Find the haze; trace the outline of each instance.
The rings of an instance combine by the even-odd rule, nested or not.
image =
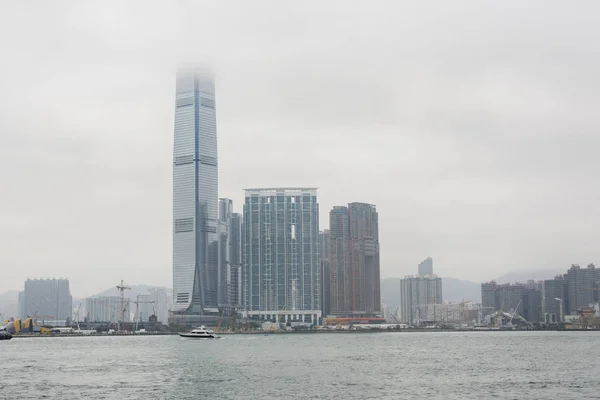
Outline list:
[[[375,203],[380,216],[381,277],[397,277],[416,273],[417,262],[432,255],[438,275],[477,280],[490,279],[512,270],[566,268],[572,263],[599,262],[596,238],[599,199],[600,57],[600,5],[593,1],[464,2],[328,1],[181,2],[163,7],[151,2],[4,2],[1,19],[2,59],[0,74],[0,290],[20,289],[27,277],[69,277],[73,296],[89,295],[124,281],[170,286],[172,270],[172,155],[175,73],[178,65],[211,65],[216,74],[220,197],[231,197],[241,213],[244,187],[308,185],[319,187],[321,229],[327,228],[330,207],[356,201]]]

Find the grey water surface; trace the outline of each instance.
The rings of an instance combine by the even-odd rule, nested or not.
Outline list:
[[[263,399],[279,398],[308,399],[565,399],[600,398],[600,332],[497,332],[445,333],[420,333],[300,334],[274,335],[230,335],[220,340],[193,340],[170,336],[94,337],[16,339],[0,342],[0,392],[14,398],[114,399]]]

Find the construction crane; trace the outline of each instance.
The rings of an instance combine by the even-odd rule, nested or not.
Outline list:
[[[34,324],[34,325],[38,325],[38,321],[40,318],[42,322],[41,325],[45,325],[46,320],[53,321],[57,320],[55,316],[42,315],[38,315],[38,311],[35,311],[32,320]]]
[[[459,317],[461,321],[466,321],[467,320],[465,310],[465,305],[471,303],[472,301],[473,300],[464,301],[463,299],[463,301],[459,303]]]
[[[138,324],[140,319],[139,310],[139,304],[153,304],[156,302],[154,301],[140,301],[139,299],[140,295],[139,294],[136,296],[136,300],[135,302],[136,306],[135,321],[136,319],[135,330],[136,332],[138,329]]]
[[[122,325],[125,321],[125,310],[126,312],[125,299],[124,294],[125,290],[131,290],[131,287],[125,284],[123,280],[122,279],[120,285],[117,285],[117,289],[120,291],[120,308],[121,318],[119,322],[119,329],[117,330],[121,331]]]
[[[522,297],[519,302],[513,312],[510,319],[508,324],[511,326],[512,326],[512,322],[514,317],[515,316],[520,305],[523,299]]]
[[[482,324],[483,316],[483,310],[488,309],[490,309],[494,310],[496,308],[494,307],[485,307],[480,304],[477,307],[477,325],[481,325]]]
[[[389,316],[393,323],[398,324],[400,324],[400,321],[398,317],[397,312],[400,307],[397,307],[395,314],[390,312]]]
[[[76,318],[77,326],[77,330],[80,331],[80,314],[82,306],[81,302],[76,312],[74,312],[75,315],[77,319]]]

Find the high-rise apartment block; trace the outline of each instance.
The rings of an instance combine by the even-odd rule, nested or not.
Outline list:
[[[329,278],[328,287],[329,311],[332,315],[347,316],[372,316],[381,314],[379,245],[378,216],[374,205],[363,203],[350,203],[347,207],[341,206],[334,207],[330,213],[329,266]]]
[[[177,75],[176,88],[173,166],[173,295],[174,299],[173,310],[175,314],[204,314],[207,308],[214,308],[218,306],[218,298],[219,228],[217,212],[218,200],[218,164],[214,81],[210,75],[193,71],[182,71]]]
[[[241,260],[241,225],[242,219],[240,214],[233,213],[233,204],[231,199],[219,198],[219,256],[218,287],[219,307],[239,307],[241,304],[242,275]]]
[[[243,260],[242,256],[243,242],[242,233],[243,221],[242,214],[236,213],[232,213],[229,222],[229,239],[231,280],[230,293],[230,304],[235,307],[239,307],[243,305]]]
[[[565,314],[576,314],[579,309],[583,307],[587,307],[598,300],[598,284],[600,280],[600,270],[596,268],[594,264],[590,264],[585,268],[581,268],[575,263],[567,272],[564,277],[567,282],[567,294]]]
[[[337,206],[330,211],[330,243],[329,288],[328,292],[329,302],[329,312],[334,315],[343,315],[352,313],[352,301],[351,297],[352,281],[352,272],[350,268],[349,238],[349,219],[347,207]]]
[[[70,292],[68,279],[27,279],[24,284],[24,291],[19,293],[19,299],[20,317],[23,318],[37,316],[39,320],[52,321],[64,321],[73,317],[73,310],[72,297]]]
[[[136,301],[140,303],[133,310],[137,313],[136,319],[140,322],[149,322],[151,316],[155,315],[158,322],[165,324],[168,322],[168,311],[171,306],[171,302],[170,297],[166,290],[162,288],[150,288],[147,293],[136,296]]]
[[[245,307],[249,316],[276,321],[301,321],[316,324],[322,315],[321,294],[321,276],[318,251],[319,230],[317,192],[316,188],[266,188],[266,189],[246,189],[243,220]]]
[[[498,310],[510,313],[515,313],[532,322],[539,321],[542,315],[542,285],[531,281],[526,284],[521,283],[509,284],[498,284],[494,281],[482,283],[481,287],[482,293],[482,303],[484,314],[490,314]]]
[[[319,254],[321,273],[321,296],[323,315],[330,315],[330,298],[329,294],[330,280],[330,263],[329,259],[330,249],[330,230],[325,230],[319,233]]]
[[[498,309],[505,312],[515,312],[531,322],[543,321],[548,322],[555,322],[560,321],[561,315],[577,315],[580,309],[587,307],[598,301],[598,294],[600,278],[600,270],[590,263],[585,269],[574,263],[565,275],[558,275],[554,279],[546,280],[536,283],[531,281],[526,284],[519,283],[498,285],[493,281],[481,284],[482,302],[486,315]]]
[[[124,317],[124,322],[131,322],[131,302],[129,298],[125,298],[122,304],[120,296],[98,296],[85,299],[86,316],[90,322],[107,322],[116,323],[120,321],[122,313],[121,307],[125,308]]]
[[[219,226],[218,230],[219,236],[219,243],[218,272],[217,276],[218,284],[218,303],[219,307],[228,306],[231,304],[231,271],[230,256],[231,252],[229,235],[231,216],[233,212],[233,203],[231,199],[221,198],[219,201]]]
[[[400,280],[400,288],[401,302],[400,306],[401,312],[401,319],[404,323],[413,324],[420,324],[423,322],[437,322],[432,320],[428,320],[429,316],[435,318],[438,313],[436,307],[441,304],[443,300],[442,291],[442,279],[433,274],[433,262],[430,257],[418,265],[419,276],[408,276]]]
[[[427,321],[428,311],[428,306],[438,305],[442,303],[443,299],[442,292],[442,279],[433,275],[428,275],[427,277],[413,276],[408,276],[400,280],[401,308],[401,318],[402,322],[410,324],[419,324],[422,322],[436,322],[434,321]],[[437,315],[434,311],[433,316]]]
[[[350,266],[352,273],[352,310],[354,314],[374,315],[381,313],[380,276],[378,216],[374,205],[362,203],[351,203],[348,205],[350,236],[349,250],[350,254]]]
[[[485,314],[490,313],[497,310],[496,305],[496,301],[495,290],[497,285],[495,281],[486,282],[481,284],[482,309],[483,309]]]
[[[544,316],[544,321],[553,322],[561,322],[562,317],[568,312],[568,285],[566,280],[563,275],[559,275],[554,278],[555,279],[547,280],[542,281],[542,313]]]

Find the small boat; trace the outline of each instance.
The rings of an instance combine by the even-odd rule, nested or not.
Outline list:
[[[2,330],[1,332],[0,330],[0,340],[8,340],[12,339],[12,335],[8,332],[6,330]]]
[[[182,337],[188,338],[209,339],[215,339],[220,337],[214,335],[214,331],[206,329],[205,326],[201,326],[201,327],[193,329],[191,332],[185,333],[180,333],[178,334]]]

